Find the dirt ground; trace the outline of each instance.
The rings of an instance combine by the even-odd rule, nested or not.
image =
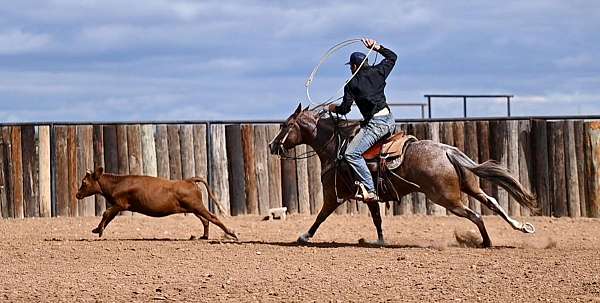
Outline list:
[[[191,235],[201,235],[201,223],[193,216],[174,216],[156,219],[143,216],[120,216],[107,228],[101,240],[91,233],[100,218],[67,218],[0,220],[0,301],[124,302],[179,301],[191,302],[252,301],[268,302],[347,301],[379,302],[384,301],[442,301],[465,302],[483,301],[524,302],[549,301],[553,302],[600,301],[600,219],[529,218],[537,229],[536,235],[528,235],[514,231],[496,216],[485,218],[495,249],[459,248],[454,233],[463,234],[475,228],[469,221],[454,217],[384,217],[384,228],[389,246],[381,248],[358,245],[358,238],[374,239],[376,233],[369,217],[332,215],[320,228],[310,247],[297,246],[294,241],[313,224],[314,216],[291,216],[285,221],[263,221],[253,216],[225,218],[224,222],[239,233],[240,241],[223,240],[223,232],[211,224],[211,240],[189,240]]]

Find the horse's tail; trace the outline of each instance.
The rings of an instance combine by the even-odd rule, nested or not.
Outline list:
[[[209,187],[207,181],[202,178],[198,177],[193,177],[189,179],[189,180],[195,183],[199,182],[203,184],[206,188],[209,196],[213,201],[219,210],[222,215],[226,217],[228,216],[228,214],[225,210],[225,209],[221,203],[216,197]]]
[[[476,175],[499,185],[503,188],[520,204],[530,209],[534,212],[538,210],[535,196],[529,192],[511,175],[509,170],[500,165],[496,160],[489,160],[483,163],[479,164],[474,161],[457,148],[449,146],[446,150],[446,154],[451,163],[454,165],[459,174],[459,176],[462,175],[462,169],[466,169],[472,172]]]

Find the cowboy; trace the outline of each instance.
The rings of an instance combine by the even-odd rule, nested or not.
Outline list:
[[[363,52],[353,52],[348,63],[353,74],[358,70],[355,76],[345,85],[343,99],[341,105],[330,104],[327,110],[339,114],[344,115],[350,112],[352,103],[356,103],[363,117],[360,130],[348,145],[344,156],[354,171],[358,179],[357,183],[358,187],[356,198],[365,202],[375,202],[379,200],[375,188],[372,176],[362,155],[380,139],[393,132],[395,121],[386,100],[384,93],[387,78],[394,66],[397,56],[394,52],[384,47],[371,39],[363,38],[362,42],[367,48],[379,52],[384,58],[379,64],[368,66],[368,60]]]

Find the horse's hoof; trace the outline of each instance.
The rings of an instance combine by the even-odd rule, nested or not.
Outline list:
[[[522,225],[521,231],[525,233],[529,233],[530,234],[535,233],[535,227],[530,223],[527,222]]]
[[[91,232],[95,234],[99,234],[101,233],[100,228],[96,227],[98,228],[94,228]]]
[[[297,243],[303,245],[308,244],[309,242],[309,237],[305,234],[302,235],[298,237],[300,238],[297,239]]]
[[[201,237],[197,239],[201,240],[208,240],[209,239],[208,235],[204,235]]]
[[[363,238],[362,238],[358,240],[358,243],[362,245],[377,246],[385,246],[386,244],[384,240],[382,240],[370,241]]]

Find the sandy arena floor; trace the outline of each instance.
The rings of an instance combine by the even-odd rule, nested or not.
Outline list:
[[[233,301],[252,302],[362,301],[369,302],[393,301],[514,302],[550,302],[600,301],[600,219],[568,219],[531,218],[538,231],[533,236],[514,231],[497,217],[485,218],[495,249],[459,248],[453,233],[464,233],[475,228],[470,222],[454,217],[384,217],[384,228],[389,246],[382,248],[365,247],[357,244],[360,237],[374,239],[375,231],[369,217],[332,215],[322,226],[309,247],[297,246],[293,241],[312,224],[314,217],[294,216],[285,221],[263,221],[253,216],[225,218],[224,223],[240,233],[240,243],[222,239],[223,232],[211,224],[211,241],[189,240],[190,235],[201,235],[201,223],[193,216],[174,216],[156,219],[143,216],[117,217],[107,229],[102,240],[90,233],[100,218],[69,218],[0,220],[0,301],[125,302],[177,301],[210,302]]]

